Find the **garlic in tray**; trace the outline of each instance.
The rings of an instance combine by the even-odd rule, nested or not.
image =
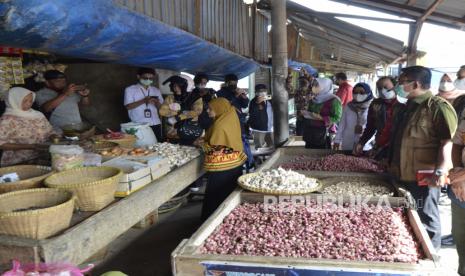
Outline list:
[[[263,171],[244,179],[244,185],[254,189],[269,190],[280,192],[301,192],[305,193],[310,189],[315,188],[318,184],[317,180],[313,178],[310,178],[302,174],[289,170],[280,168],[267,171]]]
[[[164,142],[165,143],[158,143],[151,147],[157,154],[163,157],[168,159],[171,167],[176,167],[181,166],[192,160],[200,155],[200,151],[197,148],[172,144]]]

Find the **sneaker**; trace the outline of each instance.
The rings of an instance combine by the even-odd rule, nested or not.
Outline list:
[[[192,192],[199,192],[200,190],[200,188],[198,187],[191,187],[190,190]]]

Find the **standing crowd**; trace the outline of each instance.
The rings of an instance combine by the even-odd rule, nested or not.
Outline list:
[[[368,155],[387,164],[390,173],[415,197],[419,215],[436,249],[441,247],[441,230],[438,204],[442,186],[446,187],[452,202],[452,232],[460,259],[459,273],[465,276],[465,174],[463,152],[465,145],[465,66],[459,69],[456,80],[449,74],[445,74],[441,79],[437,96],[431,90],[431,71],[424,66],[405,67],[397,80],[388,76],[380,78],[376,84],[375,94],[366,83],[358,83],[351,87],[344,72],[334,75],[338,90],[333,94],[333,80],[304,74],[299,78],[297,90],[288,84],[290,97],[294,99],[296,114],[296,134],[303,136],[306,148],[343,150],[358,155]],[[221,89],[217,91],[206,87],[209,80],[206,74],[197,74],[194,79],[194,87],[189,89],[189,80],[181,75],[172,76],[162,83],[169,84],[172,95],[163,98],[159,90],[153,84],[156,74],[153,69],[142,68],[137,72],[138,83],[127,87],[124,92],[124,104],[132,122],[149,124],[158,140],[188,145],[202,146],[205,153],[204,167],[208,174],[208,179],[202,215],[205,220],[234,189],[244,167],[250,168],[253,159],[247,137],[250,127],[255,147],[273,147],[273,114],[270,96],[266,84],[256,84],[255,96],[251,101],[244,90],[237,87],[238,77],[232,74],[226,75]],[[1,166],[14,165],[34,160],[39,145],[59,133],[63,126],[81,122],[80,107],[90,104],[89,98],[90,92],[86,86],[68,83],[65,74],[52,70],[45,73],[46,87],[36,93],[17,87],[9,90],[6,100],[6,111],[0,118],[0,148],[3,152],[1,160]],[[426,178],[418,179],[418,171],[432,170]],[[33,109],[34,102],[40,111]]]

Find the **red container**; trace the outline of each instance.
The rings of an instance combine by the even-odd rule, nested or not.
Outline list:
[[[434,170],[418,170],[416,174],[417,185],[420,186],[428,186],[425,184],[423,184],[420,182],[426,178],[429,178],[433,176],[434,176]]]

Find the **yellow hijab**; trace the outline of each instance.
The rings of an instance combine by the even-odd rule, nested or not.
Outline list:
[[[226,146],[231,148],[236,151],[243,151],[243,145],[241,137],[241,129],[239,119],[235,109],[229,102],[226,98],[215,98],[209,102],[209,107],[214,111],[215,115],[214,123],[206,132],[205,137],[205,141],[210,145],[215,145]]]

